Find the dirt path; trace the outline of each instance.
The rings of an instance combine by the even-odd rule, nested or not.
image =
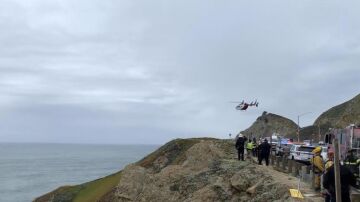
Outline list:
[[[296,189],[298,188],[299,178],[294,177],[286,173],[280,172],[276,170],[273,169],[273,166],[268,166],[262,165],[264,166],[257,165],[257,159],[258,158],[252,158],[254,157],[247,158],[247,154],[245,154],[245,157],[247,161],[253,161],[251,162],[255,164],[258,166],[256,168],[263,173],[268,173],[276,182],[285,186],[289,189]],[[297,200],[300,201],[319,202],[323,202],[324,198],[320,196],[320,194],[312,190],[310,185],[306,183],[301,181],[300,184],[300,190],[303,195],[306,198],[303,200]],[[229,150],[229,154],[230,156],[234,156],[234,159],[237,159],[237,153],[234,151]]]
[[[294,177],[285,173],[274,170],[272,166],[264,166],[266,165],[260,166],[260,165],[256,167],[263,173],[267,173],[272,176],[272,177],[277,183],[282,184],[290,189],[297,189],[298,187],[299,182],[299,178]],[[305,200],[299,200],[301,201],[322,202],[324,201],[324,197],[323,199],[320,194],[312,190],[310,185],[304,182],[300,182],[300,190],[303,195],[305,198]],[[257,165],[257,159],[253,158],[252,159],[253,163]]]

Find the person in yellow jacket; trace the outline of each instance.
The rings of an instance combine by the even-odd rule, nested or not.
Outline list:
[[[254,147],[253,143],[252,143],[251,139],[250,139],[246,146],[247,154],[249,157],[250,155],[251,154]]]
[[[313,171],[315,176],[315,190],[319,191],[320,190],[321,176],[325,169],[324,170],[324,165],[323,160],[320,154],[321,154],[321,147],[316,147],[312,152],[314,156],[313,157],[311,160],[311,163],[313,167]]]

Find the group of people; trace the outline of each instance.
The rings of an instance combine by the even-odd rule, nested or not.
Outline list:
[[[317,147],[312,151],[313,155],[311,161],[312,167],[315,177],[315,189],[322,192],[325,198],[325,202],[336,202],[335,183],[334,160],[334,153],[328,152],[328,159],[325,163],[321,155],[322,147]],[[269,158],[271,151],[271,145],[269,144],[267,139],[259,140],[258,143],[254,137],[252,140],[241,134],[236,138],[236,142],[235,146],[237,150],[238,154],[238,160],[244,161],[244,152],[246,148],[248,158],[252,155],[254,157],[258,157],[258,162],[261,166],[264,159],[268,167],[269,163]],[[353,154],[354,150],[349,150],[343,165],[340,165],[341,197],[343,202],[350,202],[350,186],[358,187],[357,183],[357,179],[359,176],[359,172],[360,160]],[[323,186],[323,190],[321,190],[321,182]]]
[[[253,140],[249,139],[241,134],[240,133],[237,139],[236,138],[236,142],[235,146],[238,152],[238,158],[239,162],[240,160],[244,161],[244,152],[245,148],[247,151],[247,155],[250,156],[251,154],[255,157],[258,157],[258,162],[260,166],[261,164],[264,159],[267,166],[269,165],[269,158],[271,150],[271,145],[269,144],[267,138],[262,141],[257,142],[255,137]]]
[[[322,178],[322,183],[324,190],[321,191],[325,197],[325,202],[336,202],[335,183],[334,160],[334,153],[328,153],[328,160],[324,163],[321,153],[321,147],[316,147],[312,152],[314,155],[311,162],[315,176],[315,189],[320,191],[321,187],[321,180]],[[356,180],[359,174],[359,168],[360,160],[353,154],[353,150],[349,150],[346,158],[343,165],[339,164],[340,170],[341,192],[341,197],[343,202],[350,202],[350,186],[357,187]]]

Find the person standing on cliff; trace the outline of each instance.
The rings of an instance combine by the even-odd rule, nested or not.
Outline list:
[[[323,173],[325,169],[324,167],[323,160],[321,156],[321,152],[322,148],[319,146],[318,145],[312,152],[314,156],[313,157],[310,162],[311,162],[313,169],[313,171],[315,175],[314,179],[315,181],[315,189],[316,191],[320,191],[321,187],[321,176]]]
[[[255,136],[253,139],[253,156],[255,157],[259,156],[257,155],[258,151],[257,153],[258,147],[258,145]]]
[[[269,164],[269,157],[271,148],[270,144],[269,144],[267,139],[265,139],[263,143],[260,144],[258,148],[259,148],[259,165],[262,165],[262,160],[265,159],[266,165],[267,167]]]
[[[345,166],[339,164],[340,168],[340,178],[341,184],[340,182],[341,190],[341,196],[342,202],[351,202],[350,195],[350,186],[355,187],[356,187],[356,178],[352,172]],[[332,165],[324,175],[323,178],[323,187],[329,191],[330,195],[330,201],[332,202],[336,201],[336,193],[335,188],[336,190],[335,183],[335,178],[334,165]]]
[[[245,150],[244,146],[247,139],[246,137],[245,137],[241,134],[240,133],[238,138],[237,138],[235,146],[238,152],[238,160],[242,159],[240,160],[244,161],[244,148]]]
[[[251,154],[253,149],[253,144],[251,139],[250,138],[246,146],[247,153],[247,157],[250,157]]]

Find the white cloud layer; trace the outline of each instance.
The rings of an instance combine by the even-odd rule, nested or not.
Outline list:
[[[301,126],[309,125],[326,109],[349,99],[360,93],[359,65],[360,59],[360,18],[358,1],[343,2],[285,1],[257,2],[237,1],[216,2],[202,1],[84,1],[2,0],[0,11],[0,141],[108,143],[161,143],[177,137],[209,136],[226,138],[229,132],[235,133],[246,128],[265,110],[296,120],[297,115],[309,111],[313,113],[301,117]],[[257,98],[260,103],[259,108],[251,108],[246,112],[235,111],[234,106],[228,102],[245,99],[249,101]]]

